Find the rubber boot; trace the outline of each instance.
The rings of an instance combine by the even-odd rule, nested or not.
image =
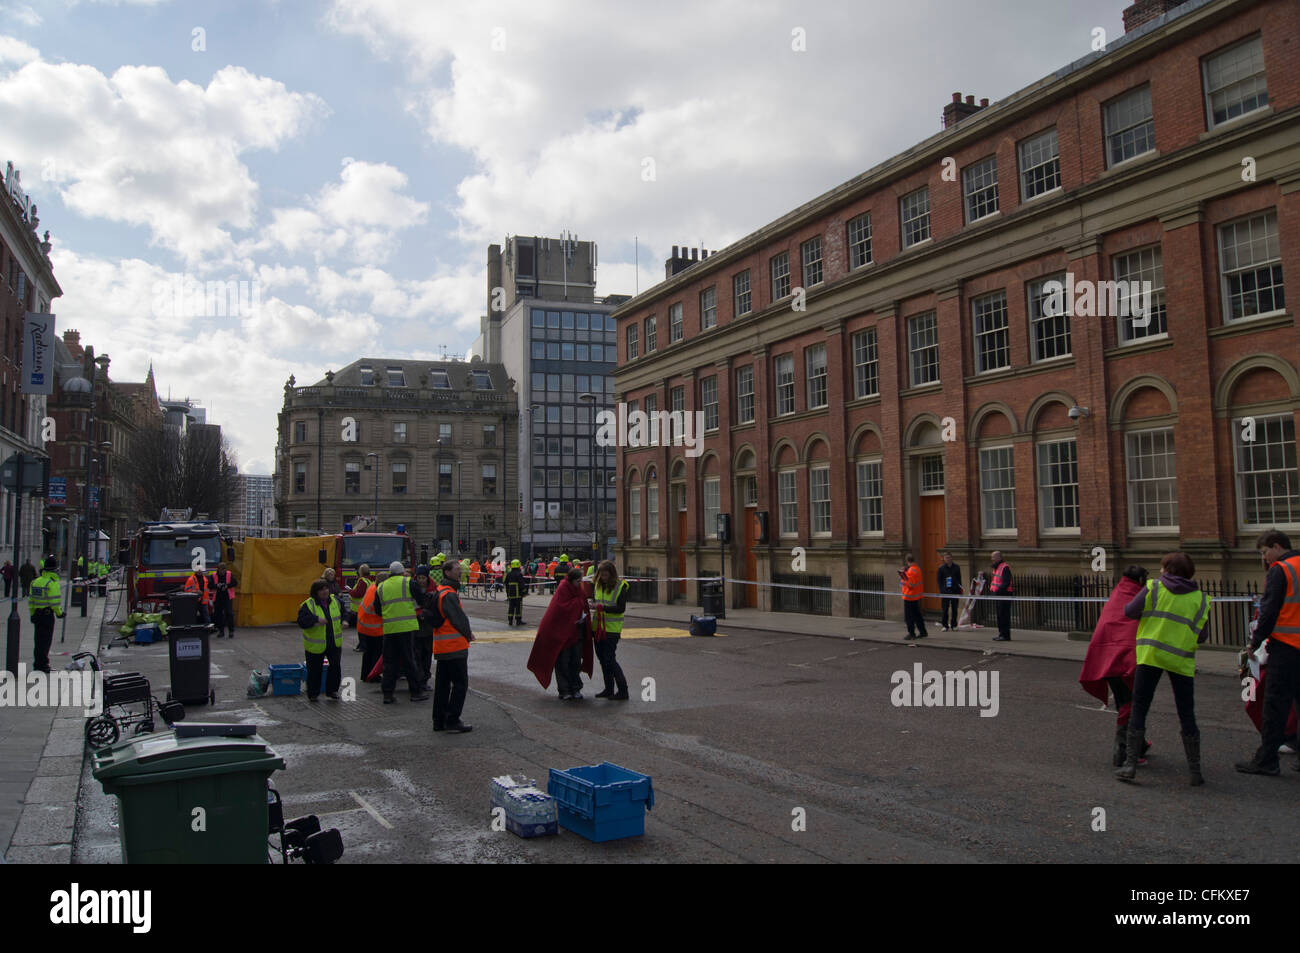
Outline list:
[[[1189,782],[1191,786],[1199,786],[1204,784],[1204,779],[1201,770],[1200,736],[1199,732],[1193,735],[1183,734],[1182,739],[1188,763],[1189,773]]]
[[[1125,762],[1115,773],[1115,777],[1121,781],[1132,782],[1136,780],[1138,761],[1138,755],[1142,747],[1142,734],[1130,725],[1127,730]]]
[[[1117,768],[1121,767],[1125,764],[1127,747],[1126,743],[1127,733],[1127,726],[1117,726],[1115,735],[1112,758],[1113,766]]]

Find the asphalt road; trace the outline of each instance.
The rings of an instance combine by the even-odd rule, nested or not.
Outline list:
[[[1196,683],[1207,786],[1189,787],[1171,691],[1162,685],[1149,719],[1152,754],[1135,787],[1115,781],[1109,761],[1114,719],[1077,687],[1078,663],[917,646],[753,632],[723,625],[721,639],[690,638],[683,631],[631,628],[618,653],[634,690],[631,702],[561,703],[524,669],[533,631],[506,628],[504,603],[466,603],[481,640],[471,647],[467,735],[432,734],[430,702],[382,705],[378,687],[360,684],[355,701],[309,703],[304,696],[245,698],[248,671],[302,658],[296,627],[239,631],[237,639],[212,642],[216,708],[191,707],[187,719],[251,722],[289,765],[273,777],[290,817],[312,812],[343,833],[346,863],[477,862],[1164,862],[1169,864],[1294,861],[1294,811],[1300,780],[1288,756],[1281,779],[1238,775],[1230,766],[1259,743],[1231,679],[1204,675]],[[490,830],[489,779],[520,771],[545,783],[547,771],[606,760],[652,776],[656,800],[643,837],[595,845],[572,833],[529,840]],[[892,674],[924,668],[998,673],[998,713],[982,718],[977,707],[895,707]],[[114,802],[86,770],[80,796],[74,861],[118,862]],[[117,650],[102,657],[150,675],[160,695],[168,683],[165,644]],[[361,665],[349,630],[343,655],[344,675],[356,677]]]

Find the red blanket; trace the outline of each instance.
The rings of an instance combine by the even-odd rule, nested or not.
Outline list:
[[[590,677],[594,670],[594,659],[589,621],[583,624],[581,633],[576,624],[588,610],[582,588],[564,579],[559,584],[541,621],[527,665],[544,689],[549,687],[555,665],[560,652],[582,638],[582,670]]]
[[[1123,576],[1113,591],[1101,614],[1087,651],[1079,680],[1083,689],[1103,703],[1107,703],[1109,690],[1106,679],[1112,677],[1122,677],[1131,690],[1135,669],[1136,637],[1138,622],[1125,616],[1124,607],[1144,588],[1135,581]]]

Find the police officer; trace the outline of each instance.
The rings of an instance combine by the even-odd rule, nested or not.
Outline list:
[[[509,571],[505,577],[505,585],[508,603],[508,625],[524,625],[522,618],[522,601],[525,584],[520,560],[514,558],[510,563]]]
[[[472,726],[461,721],[461,715],[468,688],[468,648],[474,637],[469,622],[462,609],[458,592],[461,582],[461,569],[458,563],[447,563],[444,569],[444,581],[430,596],[426,603],[432,611],[435,623],[434,638],[434,652],[437,664],[434,679],[433,730],[465,733],[472,730]]]
[[[443,569],[446,559],[445,554],[439,553],[432,558],[429,567],[429,576],[431,584],[435,588],[443,582]]]
[[[378,586],[374,602],[375,613],[381,618],[383,626],[383,666],[382,688],[385,705],[395,702],[395,689],[399,674],[406,674],[410,691],[410,700],[416,702],[429,699],[420,682],[421,670],[415,659],[413,640],[419,629],[416,608],[424,594],[409,577],[404,576],[405,569],[400,561],[394,561],[389,565],[390,577]]]
[[[1010,621],[1011,605],[1010,598],[1014,591],[1010,566],[1003,559],[1000,551],[994,551],[991,555],[991,580],[989,589],[990,595],[997,597],[995,604],[998,634],[993,641],[1010,641]]]
[[[50,670],[49,651],[52,643],[55,617],[63,617],[60,587],[57,574],[58,560],[53,556],[47,556],[44,561],[44,571],[32,583],[29,596],[29,613],[35,630],[34,643],[34,669],[48,674]]]
[[[1250,651],[1252,655],[1267,641],[1267,674],[1261,726],[1261,744],[1252,759],[1234,764],[1236,771],[1252,774],[1278,775],[1280,771],[1279,748],[1282,744],[1292,704],[1300,704],[1300,552],[1293,550],[1290,537],[1274,528],[1262,534],[1256,544],[1267,571],[1265,592],[1260,602],[1258,624],[1252,637]]]
[[[300,606],[296,623],[303,629],[303,645],[307,669],[307,693],[310,701],[317,701],[320,690],[323,663],[328,658],[329,666],[326,688],[328,698],[338,700],[341,681],[342,608],[325,579],[319,579],[312,583],[309,597]]]

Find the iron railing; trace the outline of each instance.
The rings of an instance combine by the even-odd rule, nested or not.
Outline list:
[[[812,615],[832,615],[831,577],[799,574],[773,574],[772,582],[778,586],[772,590],[772,611],[793,612]],[[815,588],[782,588],[782,586],[802,586]]]

